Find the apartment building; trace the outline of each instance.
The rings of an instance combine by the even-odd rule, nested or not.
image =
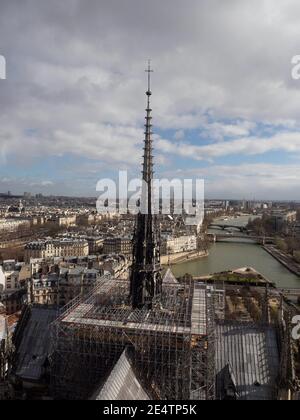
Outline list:
[[[124,276],[128,276],[129,262],[125,255],[119,254],[121,255],[110,255],[106,257],[103,261],[103,267],[104,273],[107,272],[111,274],[114,278],[120,278]]]
[[[273,211],[271,216],[272,218],[274,229],[278,232],[285,230],[288,226],[289,225],[296,222],[297,220],[297,212],[295,211],[283,212],[285,211]]]
[[[78,239],[64,238],[62,239],[49,240],[43,241],[33,242],[26,244],[25,249],[25,253],[24,257],[26,262],[29,263],[31,259],[45,259],[55,257],[87,256],[89,255],[89,246],[88,241],[83,239]]]
[[[18,263],[14,260],[5,260],[0,268],[0,292],[4,291],[9,292],[17,290],[21,288],[21,286],[27,278],[26,274],[26,270],[23,269],[23,264]]]
[[[167,255],[185,252],[189,252],[193,251],[197,249],[197,237],[194,235],[185,235],[183,236],[174,237],[172,236],[168,236],[162,239],[162,243],[161,250],[162,255]]]
[[[48,218],[48,223],[51,223],[61,227],[63,226],[66,227],[76,226],[77,216],[72,214],[73,215],[53,215]]]
[[[29,220],[25,219],[0,219],[0,232],[13,232],[17,230],[18,228],[23,227],[30,227],[31,223]]]
[[[79,295],[88,293],[95,285],[98,279],[102,276],[99,270],[83,268],[84,267],[75,267],[69,269],[61,268],[58,273],[49,273],[38,278],[33,278],[28,285],[28,302],[33,304],[55,306],[57,305],[61,307],[65,305]]]
[[[129,258],[131,258],[132,254],[132,249],[133,245],[132,242],[132,238],[128,237],[114,237],[110,238],[106,238],[104,241],[103,246],[103,254],[122,254]]]
[[[38,241],[34,242],[31,242],[25,245],[24,252],[24,257],[25,261],[29,263],[31,259],[44,259],[48,258],[51,254],[51,248],[50,244],[46,241]]]
[[[14,260],[7,260],[9,261],[4,261],[2,266],[0,266],[0,297],[1,301],[5,308],[7,314],[14,314],[20,310],[24,301],[24,290],[27,291],[25,287],[30,276],[30,271],[27,267],[20,263],[18,263]]]
[[[88,256],[89,254],[89,245],[87,240],[83,239],[77,239],[63,238],[65,239],[53,241],[54,251],[54,256],[59,257],[84,256]]]

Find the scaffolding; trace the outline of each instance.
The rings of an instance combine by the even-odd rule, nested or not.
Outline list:
[[[100,282],[88,296],[76,299],[64,309],[58,319],[53,323],[51,331],[51,386],[54,397],[58,399],[87,399],[97,387],[103,385],[126,347],[132,360],[134,370],[138,379],[153,399],[164,400],[209,399],[213,400],[215,396],[214,305],[212,290],[202,283],[164,284],[160,299],[154,302],[152,308],[132,309],[129,294],[129,282],[117,280],[105,275]]]
[[[12,346],[10,333],[9,333],[7,321],[5,317],[0,315],[0,400],[10,399],[10,391],[8,380],[8,376],[11,365],[12,350],[13,350]]]

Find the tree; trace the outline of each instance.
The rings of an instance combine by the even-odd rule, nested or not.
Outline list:
[[[205,234],[200,234],[197,238],[197,251],[202,251],[206,252],[208,251],[211,244],[209,240],[208,241],[208,236]]]
[[[300,251],[295,251],[293,255],[296,262],[300,263]]]
[[[300,250],[300,242],[298,238],[290,237],[289,236],[286,240],[287,248],[288,248],[288,252],[292,254],[296,251]]]
[[[277,238],[276,240],[276,244],[279,249],[284,252],[288,252],[288,246],[285,240],[280,238]]]

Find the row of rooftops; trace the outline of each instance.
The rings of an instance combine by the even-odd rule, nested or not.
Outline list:
[[[72,279],[77,278],[81,278],[87,281],[96,279],[106,271],[110,272],[113,269],[120,267],[127,267],[127,260],[125,256],[112,254],[110,255],[105,255],[92,257],[57,259],[49,259],[48,261],[41,259],[31,260],[32,270],[32,276],[35,285],[39,285],[39,280],[43,285],[48,281],[49,285],[58,281],[60,282],[67,282]]]
[[[50,246],[54,246],[83,245],[88,245],[88,243],[85,239],[77,238],[64,238],[60,239],[49,239],[31,242],[25,245],[25,249],[40,250],[45,250]]]
[[[42,275],[41,278],[33,279],[32,280],[35,288],[53,287],[57,285],[61,285],[60,286],[69,284],[69,282],[78,281],[89,281],[94,283],[97,279],[101,277],[101,274],[99,270],[91,269],[82,269],[78,267],[71,269],[61,269],[59,273],[50,273],[46,275]]]
[[[26,263],[20,262],[15,261],[17,260],[4,260],[2,264],[3,271],[5,272],[20,271],[25,264]]]

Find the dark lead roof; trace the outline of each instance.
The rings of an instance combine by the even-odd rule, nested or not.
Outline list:
[[[222,382],[224,385],[224,379],[220,373],[229,369],[231,384],[235,390],[237,399],[242,400],[273,400],[276,395],[276,380],[279,373],[279,356],[275,330],[271,327],[257,326],[238,323],[225,323],[222,325],[217,326],[216,349],[217,391],[218,399],[222,399],[222,395],[226,394],[226,390],[222,389]]]
[[[21,336],[21,341],[17,348],[17,360],[15,370],[16,375],[22,379],[35,382],[40,380],[43,374],[43,368],[49,354],[50,338],[50,325],[57,315],[57,311],[54,309],[50,309],[42,307],[37,307],[30,309],[30,315],[22,332],[20,332]]]

